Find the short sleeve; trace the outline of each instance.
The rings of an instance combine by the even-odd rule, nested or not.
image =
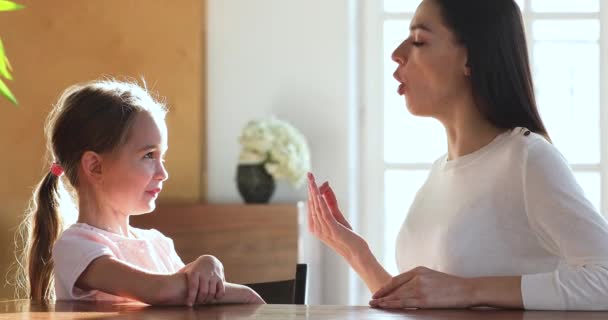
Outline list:
[[[56,294],[58,300],[74,300],[83,299],[96,293],[96,290],[86,291],[80,289],[75,286],[76,282],[80,276],[92,261],[102,256],[114,256],[113,252],[108,246],[103,243],[90,238],[64,233],[57,241],[53,248],[54,273]]]

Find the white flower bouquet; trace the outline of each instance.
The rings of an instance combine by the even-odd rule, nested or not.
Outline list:
[[[297,187],[301,186],[306,177],[306,173],[310,171],[310,152],[305,138],[300,132],[287,122],[274,118],[263,120],[257,120],[251,121],[245,126],[239,139],[242,148],[239,158],[239,164],[262,164],[267,172],[276,180],[283,179],[288,181],[293,187]]]

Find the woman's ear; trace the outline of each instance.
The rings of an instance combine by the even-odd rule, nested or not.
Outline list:
[[[92,183],[99,184],[102,182],[102,164],[103,158],[98,153],[91,151],[86,151],[81,158],[81,168],[85,178]]]
[[[468,61],[465,63],[464,70],[464,74],[467,78],[468,77],[471,75],[471,69],[469,64]]]

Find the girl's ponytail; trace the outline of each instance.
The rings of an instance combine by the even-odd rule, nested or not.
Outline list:
[[[22,287],[26,286],[26,291],[29,298],[38,302],[54,299],[53,269],[52,250],[54,244],[62,230],[61,216],[59,212],[60,196],[59,189],[60,177],[50,171],[37,186],[31,201],[30,208],[21,227],[21,231],[24,242],[22,257],[23,274],[20,275]]]

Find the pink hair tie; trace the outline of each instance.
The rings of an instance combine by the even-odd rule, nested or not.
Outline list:
[[[51,173],[57,177],[61,177],[63,175],[64,171],[64,169],[58,164],[54,162],[53,162],[50,169]]]

